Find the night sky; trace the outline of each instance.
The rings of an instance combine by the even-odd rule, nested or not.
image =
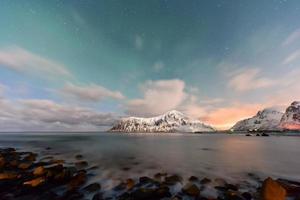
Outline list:
[[[0,126],[3,131],[32,130],[102,130],[112,124],[118,117],[131,115],[147,117],[162,114],[169,110],[176,109],[221,129],[228,128],[241,119],[252,116],[260,109],[271,107],[281,110],[295,100],[300,100],[300,85],[298,81],[300,74],[300,0],[253,0],[249,1],[239,0],[153,0],[149,1],[133,0],[65,0],[28,0],[24,1],[10,0],[0,0]]]

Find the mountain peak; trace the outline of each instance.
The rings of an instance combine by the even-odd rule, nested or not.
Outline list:
[[[267,108],[260,111],[258,111],[256,115],[250,118],[237,122],[232,128],[235,131],[241,131],[256,130],[260,130],[264,131],[269,130],[278,130],[278,125],[283,115],[283,113],[276,110],[272,108]]]
[[[162,115],[150,118],[144,118],[132,117],[122,118],[118,123],[114,125],[110,131],[119,132],[205,132],[216,131],[211,126],[207,125],[202,122],[198,120],[193,120],[188,117],[182,113],[176,110],[171,110]]]
[[[295,101],[291,103],[291,104],[286,110],[280,122],[280,127],[284,129],[291,130],[300,130],[300,103],[299,101]]]

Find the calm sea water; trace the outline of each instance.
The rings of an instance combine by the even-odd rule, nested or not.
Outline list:
[[[214,178],[218,177],[227,179],[233,182],[239,182],[248,178],[248,173],[253,173],[263,178],[267,176],[286,178],[300,181],[300,137],[295,136],[246,137],[242,135],[206,134],[165,134],[161,135],[139,134],[91,133],[70,134],[66,133],[44,134],[0,134],[0,147],[15,147],[21,150],[32,150],[40,153],[41,157],[44,155],[54,155],[58,158],[66,159],[67,163],[71,163],[76,161],[74,157],[77,154],[82,154],[90,166],[98,166],[99,168],[93,171],[92,180],[102,181],[108,185],[113,184],[121,179],[146,175],[151,176],[158,172],[166,172],[179,174],[186,178],[191,175],[195,175],[199,177],[205,177]],[[51,147],[51,150],[46,150],[45,147]]]

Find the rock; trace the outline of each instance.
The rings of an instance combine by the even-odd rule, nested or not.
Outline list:
[[[126,186],[127,190],[131,190],[134,186],[135,185],[135,181],[132,179],[127,179],[126,182]]]
[[[32,162],[23,162],[19,164],[18,167],[20,169],[24,170],[28,169],[32,166]]]
[[[103,197],[102,193],[98,193],[100,192],[96,193],[93,197],[92,200],[102,200],[103,199],[102,195]]]
[[[60,159],[53,159],[49,161],[50,163],[55,164],[63,164],[66,162],[64,160]]]
[[[128,167],[123,167],[122,170],[124,171],[128,171],[132,168]]]
[[[28,161],[33,161],[31,162],[36,161],[37,154],[33,153],[29,153],[29,155],[25,156],[23,160]]]
[[[203,178],[200,182],[202,184],[207,184],[211,182],[211,180],[207,178]]]
[[[200,194],[200,190],[195,184],[189,183],[187,184],[182,188],[182,192],[190,196],[196,197]]]
[[[289,196],[300,196],[300,182],[292,181],[284,179],[278,179],[277,181],[282,187],[286,189],[288,197]]]
[[[13,160],[9,162],[10,167],[16,168],[19,164],[19,161],[17,160]]]
[[[130,194],[130,196],[133,198],[131,199],[138,200],[144,200],[157,199],[156,196],[155,190],[153,189],[139,188],[141,189],[138,189]]]
[[[286,191],[278,182],[273,180],[273,179],[269,177],[270,178],[265,179],[262,186],[261,193],[261,199],[264,200],[285,200],[286,196]]]
[[[221,186],[225,187],[227,184],[227,183],[224,179],[220,178],[216,178],[214,181],[214,182],[217,186]]]
[[[45,168],[42,166],[38,166],[40,167],[35,168],[33,172],[34,175],[36,176],[40,176],[45,174],[46,172]]]
[[[76,175],[72,177],[68,185],[68,188],[71,190],[78,188],[83,185],[86,181],[86,172],[84,171],[79,171]]]
[[[140,177],[139,179],[139,183],[144,184],[154,183],[156,181],[148,177],[144,176],[145,177]]]
[[[66,200],[82,200],[84,197],[84,195],[77,190],[71,190],[69,191],[68,191],[64,194],[62,198],[59,199]]]
[[[191,176],[189,179],[189,181],[194,182],[198,181],[199,180],[198,177],[194,176]]]
[[[154,179],[157,181],[161,181],[162,177],[162,174],[161,173],[158,173],[154,174]]]
[[[154,195],[158,198],[165,198],[170,197],[172,196],[170,192],[168,187],[166,186],[161,186],[155,191],[156,195]]]
[[[115,191],[120,191],[126,189],[126,184],[123,182],[120,183],[112,189]]]
[[[83,159],[83,156],[80,154],[79,154],[74,157],[78,160]]]
[[[0,169],[4,167],[6,163],[6,161],[4,157],[0,156]]]
[[[238,186],[231,184],[225,184],[225,187],[227,190],[238,191]]]
[[[45,182],[45,178],[44,177],[40,177],[29,181],[27,181],[22,184],[27,185],[28,185],[32,187],[36,187],[39,186]]]
[[[47,170],[46,177],[51,178],[53,178],[62,172],[64,168],[63,165],[59,164],[57,165],[56,165],[46,168]]]
[[[83,188],[85,190],[89,192],[95,192],[101,189],[101,185],[98,183],[93,183]]]
[[[178,175],[170,175],[172,176],[165,177],[165,183],[169,185],[175,185],[177,183],[181,183],[183,179]]]
[[[16,173],[12,172],[2,172],[4,173],[0,173],[0,180],[12,180],[17,178],[18,176]]]
[[[252,195],[248,192],[244,192],[243,194],[242,192],[242,197],[246,200],[251,200],[252,199]]]
[[[75,167],[78,169],[83,169],[88,166],[88,162],[84,161],[79,161],[75,163]]]

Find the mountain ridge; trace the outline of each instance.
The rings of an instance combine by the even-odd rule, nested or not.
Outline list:
[[[139,117],[126,117],[119,120],[109,131],[114,132],[195,132],[208,132],[217,131],[213,127],[204,123],[199,120],[191,118],[176,110],[171,110],[162,115],[154,117],[145,118]]]

